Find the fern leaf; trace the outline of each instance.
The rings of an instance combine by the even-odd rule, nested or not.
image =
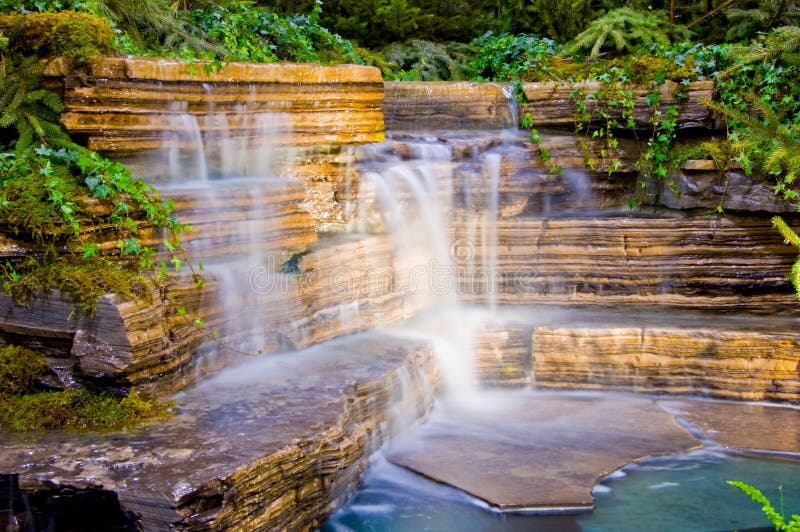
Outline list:
[[[792,230],[780,216],[773,216],[771,220],[773,227],[778,230],[780,234],[784,237],[786,243],[791,244],[800,250],[800,238],[794,230]]]
[[[797,259],[792,266],[789,276],[791,282],[794,288],[797,299],[800,300],[800,254]]]
[[[598,56],[603,45],[604,44],[609,32],[606,30],[600,33],[595,42],[590,52],[590,57],[596,57]]]

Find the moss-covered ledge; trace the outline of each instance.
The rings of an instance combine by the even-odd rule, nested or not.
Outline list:
[[[647,102],[648,96],[653,90],[645,87],[620,84],[605,84],[596,80],[576,83],[546,82],[523,83],[522,89],[528,102],[526,109],[530,114],[535,127],[571,127],[574,123],[579,100],[585,104],[587,112],[592,113],[592,120],[598,120],[597,110],[601,107],[609,113],[611,117],[617,119],[621,113],[621,108],[610,108],[608,102],[612,99],[621,100],[618,91],[632,91],[633,106],[632,115],[636,128],[652,129],[653,106]],[[683,85],[668,80],[658,88],[658,108],[663,112],[668,106],[678,103],[677,129],[719,129],[718,119],[713,111],[701,103],[702,98],[710,100],[714,93],[714,83],[710,81],[696,81]],[[678,99],[677,94],[681,94],[686,97]]]

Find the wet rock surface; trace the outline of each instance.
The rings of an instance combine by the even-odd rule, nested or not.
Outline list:
[[[796,454],[800,453],[800,408],[788,406],[783,407],[762,403],[741,403],[721,401],[683,400],[666,400],[659,400],[659,405],[666,411],[674,415],[687,424],[692,430],[711,442],[727,448],[740,450]]]
[[[732,169],[728,170],[700,169],[694,171],[690,168],[672,172],[667,180],[662,180],[657,201],[658,203],[672,209],[705,209],[714,210],[720,207],[726,211],[758,211],[776,213],[797,213],[798,202],[784,199],[773,191],[775,180],[760,176],[746,175],[743,170]]]
[[[619,91],[631,90],[633,94],[634,106],[632,110],[632,117],[637,128],[651,129],[652,125],[653,108],[645,102],[650,89],[621,84],[617,85],[590,81],[575,83],[541,82],[523,84],[523,89],[528,101],[527,109],[531,114],[535,126],[572,126],[575,122],[577,99],[583,100],[589,113],[593,113],[593,120],[598,120],[597,111],[601,106],[597,103],[620,97]],[[677,129],[712,128],[716,127],[716,119],[711,109],[699,103],[701,99],[712,99],[715,84],[710,81],[696,81],[682,87],[673,82],[669,81],[658,88],[659,108],[663,114],[668,106],[676,102],[676,93],[683,92],[686,97],[678,106],[679,113]],[[609,113],[612,118],[618,119],[620,115],[619,110],[611,109]]]
[[[398,427],[393,425],[388,410],[402,400],[414,410],[412,417],[424,415],[432,401],[431,388],[436,382],[429,345],[370,333],[299,353],[267,357],[231,368],[191,390],[176,396],[175,417],[122,432],[83,434],[53,432],[42,438],[37,434],[2,434],[4,444],[0,454],[0,471],[19,472],[22,489],[82,484],[116,491],[125,509],[127,504],[141,512],[146,529],[163,530],[172,524],[179,529],[235,528],[245,530],[308,527],[354,488],[368,456]],[[400,373],[406,381],[402,388],[412,395],[401,399]]]
[[[440,404],[429,422],[388,452],[388,460],[431,479],[460,489],[501,510],[555,511],[568,513],[590,509],[593,505],[592,489],[596,481],[625,464],[650,456],[677,453],[701,446],[701,440],[708,446],[722,445],[728,449],[745,452],[778,452],[800,457],[800,411],[796,407],[696,399],[664,400],[649,396],[616,393],[536,392],[526,391],[494,396],[488,393],[462,405]]]
[[[476,378],[482,382],[494,385],[529,383],[541,388],[580,389],[611,389],[747,400],[763,400],[800,404],[800,336],[797,332],[796,318],[788,315],[766,317],[710,315],[706,312],[657,310],[644,307],[594,310],[565,307],[503,307],[478,335],[475,342]]]
[[[609,394],[567,394],[522,392],[515,394],[507,393],[502,396],[484,396],[463,407],[444,405],[407,445],[391,451],[387,456],[390,461],[437,481],[459,488],[501,510],[580,511],[593,507],[592,488],[599,478],[628,463],[646,456],[679,452],[698,447],[701,443],[678,425],[673,417],[663,411],[649,397]]]

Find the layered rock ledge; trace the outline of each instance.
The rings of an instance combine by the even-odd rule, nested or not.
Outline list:
[[[419,418],[430,408],[437,379],[429,345],[411,340],[371,334],[333,342],[307,351],[263,358],[230,368],[188,392],[175,397],[175,417],[125,431],[88,434],[50,432],[45,439],[37,434],[2,434],[4,444],[0,452],[0,472],[18,473],[21,489],[44,491],[66,486],[103,488],[117,493],[123,508],[138,513],[144,530],[183,530],[236,529],[240,530],[309,529],[354,489],[371,453],[377,450],[387,437],[399,429],[398,420]],[[393,418],[392,408],[409,410]]]
[[[557,307],[553,308],[506,310],[507,315],[486,326],[476,340],[477,375],[484,383],[496,386],[532,384],[539,388],[578,389],[612,389],[683,395],[697,395],[727,399],[800,403],[800,336],[796,329],[796,319],[787,316],[759,317],[712,316],[690,311],[656,312],[651,308],[593,311]]]
[[[62,122],[71,135],[83,139],[90,148],[104,153],[131,166],[137,176],[156,182],[165,178],[163,166],[152,162],[164,160],[164,149],[173,149],[185,159],[191,159],[193,153],[208,146],[210,151],[233,140],[254,156],[273,159],[283,174],[301,178],[306,184],[306,206],[321,229],[341,228],[341,212],[333,197],[344,192],[350,146],[381,141],[384,137],[384,124],[381,103],[384,97],[382,76],[377,68],[353,65],[330,66],[272,63],[267,64],[229,63],[216,72],[209,64],[160,59],[130,58],[103,58],[92,64],[87,75],[73,74],[54,62],[48,70],[50,85],[62,93],[65,105]],[[225,165],[223,152],[204,163],[212,174]]]

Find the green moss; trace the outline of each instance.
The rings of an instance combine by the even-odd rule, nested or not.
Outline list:
[[[697,159],[712,159],[718,169],[725,169],[729,167],[731,161],[737,158],[739,152],[734,144],[728,140],[716,140],[697,143],[684,142],[675,144],[670,150],[669,159],[674,166],[681,166],[685,161]]]
[[[551,57],[547,64],[522,72],[520,77],[525,81],[566,81],[607,80],[611,81],[646,85],[654,80],[666,80],[681,81],[685,79],[697,79],[697,74],[693,72],[693,59],[689,56],[684,64],[678,65],[673,59],[645,54],[643,55],[629,55],[608,59],[599,59],[591,61],[576,61],[559,57]]]
[[[127,397],[119,397],[106,392],[96,393],[84,388],[23,395],[7,395],[0,397],[0,425],[12,430],[38,430],[67,428],[82,429],[114,428],[137,424],[148,418],[166,415],[171,403],[144,399],[134,389]]]
[[[101,257],[83,257],[75,255],[49,256],[30,259],[17,267],[18,281],[6,285],[6,290],[18,304],[25,305],[29,304],[39,291],[58,290],[68,295],[77,309],[88,316],[92,316],[98,299],[106,293],[113,293],[126,300],[149,296],[149,292],[143,288],[150,283],[138,271],[124,264]]]
[[[0,395],[11,394],[24,394],[36,391],[40,377],[50,369],[43,356],[26,348],[8,345],[0,348]]]
[[[64,11],[55,13],[37,13],[0,15],[0,31],[8,37],[10,51],[25,55],[35,55],[39,57],[67,56],[74,59],[81,60],[97,55],[108,54],[113,50],[111,44],[113,32],[107,20],[90,14],[71,11]]]

